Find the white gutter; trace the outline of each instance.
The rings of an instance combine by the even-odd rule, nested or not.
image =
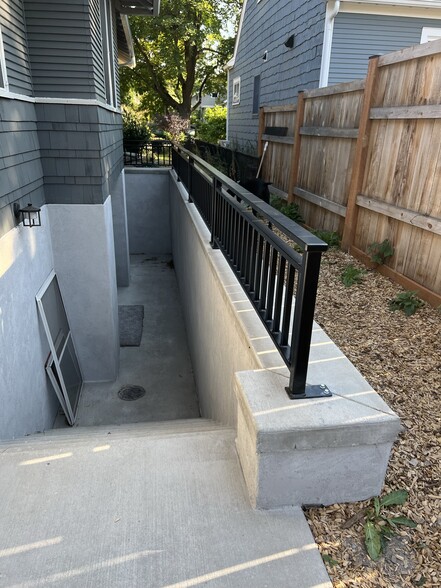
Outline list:
[[[126,39],[129,50],[129,59],[123,62],[121,61],[118,62],[120,66],[126,66],[132,68],[134,68],[136,64],[135,53],[134,51],[133,40],[130,27],[128,20],[128,16],[121,14],[120,16],[122,25]]]
[[[319,87],[325,87],[328,83],[330,64],[332,44],[334,23],[336,17],[340,9],[341,0],[331,0],[327,2],[325,21],[324,36],[322,51],[322,57],[320,75]]]

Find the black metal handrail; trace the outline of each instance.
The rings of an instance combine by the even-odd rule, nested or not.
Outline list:
[[[143,167],[170,167],[172,163],[172,142],[164,140],[151,140],[123,139],[124,165]]]
[[[172,152],[172,164],[178,178],[184,185],[189,195],[189,201],[195,204],[211,232],[211,245],[221,250],[234,272],[272,339],[290,370],[290,380],[287,392],[291,398],[330,396],[332,392],[324,385],[308,385],[306,381],[321,256],[322,252],[327,250],[327,244],[217,170],[202,159],[176,144]],[[298,251],[290,246],[268,227],[267,223],[278,228],[283,234],[296,243]]]

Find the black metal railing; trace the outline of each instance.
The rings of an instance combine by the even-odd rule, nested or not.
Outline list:
[[[124,139],[123,143],[124,157],[124,165],[142,167],[169,167],[172,163],[172,142],[163,140],[153,140],[149,141]]]
[[[330,396],[332,392],[324,385],[308,385],[306,381],[321,256],[328,247],[326,243],[221,173],[202,159],[181,147],[174,146],[172,154],[172,164],[178,178],[186,188],[191,202],[195,204],[211,232],[211,245],[221,250],[230,265],[280,353],[290,370],[290,379],[287,391],[291,398]],[[295,243],[296,250],[266,225],[274,226],[291,241]]]

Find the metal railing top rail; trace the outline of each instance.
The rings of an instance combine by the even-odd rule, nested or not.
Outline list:
[[[234,195],[240,198],[254,210],[261,214],[267,220],[291,239],[305,251],[325,251],[329,248],[326,243],[311,233],[306,229],[287,217],[276,209],[259,198],[232,180],[213,166],[198,156],[184,148],[174,143],[173,148],[182,154],[190,158],[211,176],[217,178],[222,184],[224,188],[234,193]]]

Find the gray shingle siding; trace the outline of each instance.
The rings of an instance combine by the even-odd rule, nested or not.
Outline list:
[[[23,5],[21,0],[0,0],[0,22],[1,26],[9,88],[11,92],[22,94],[32,96],[32,86],[28,56],[25,21],[23,9]]]
[[[321,0],[281,0],[275,1],[263,0],[259,3],[254,0],[249,0],[246,9],[234,68],[230,71],[229,138],[233,143],[238,142],[242,147],[254,149],[256,144],[258,125],[257,116],[252,114],[253,87],[254,76],[261,75],[260,98],[260,105],[277,105],[294,103],[299,90],[318,86],[320,72],[325,16],[325,3]],[[239,105],[231,106],[232,86],[233,78],[241,77],[241,93]],[[295,34],[295,43],[292,49],[286,48],[284,44],[288,37]],[[269,52],[266,62],[262,58],[265,51]]]
[[[23,207],[30,201],[37,206],[44,203],[43,174],[40,155],[35,107],[33,103],[0,98],[0,237],[15,226],[12,204],[17,201]]]
[[[366,75],[369,56],[376,54],[383,54],[391,52],[420,43],[422,28],[427,27],[441,28],[441,20],[433,19],[360,14],[340,13],[335,19],[328,85],[349,81],[362,78]]]
[[[112,190],[113,184],[123,168],[122,135],[122,123],[120,114],[93,105],[47,104],[36,104],[38,120],[37,127],[44,175],[46,203],[91,204],[103,203]]]

